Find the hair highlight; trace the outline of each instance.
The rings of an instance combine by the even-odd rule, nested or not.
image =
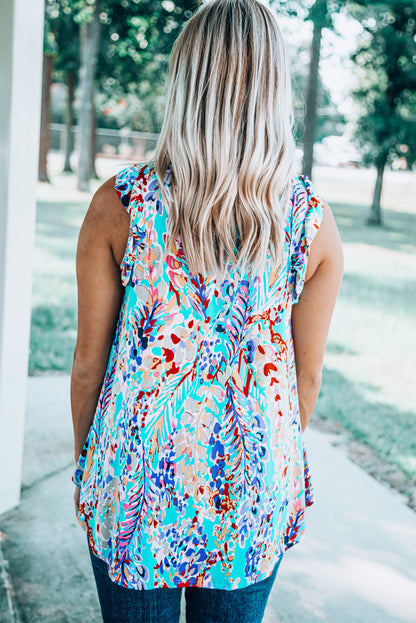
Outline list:
[[[190,272],[206,276],[210,273],[222,280],[226,274],[229,261],[242,270],[265,270],[268,249],[276,267],[281,260],[285,217],[289,204],[295,152],[292,96],[289,70],[282,37],[273,11],[258,0],[211,0],[201,6],[185,25],[172,50],[166,112],[157,147],[155,159],[156,172],[169,216],[169,229],[165,252],[165,258],[179,235]],[[169,167],[171,172],[170,192],[168,197],[164,183]]]

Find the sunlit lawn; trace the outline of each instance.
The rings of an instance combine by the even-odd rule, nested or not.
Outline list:
[[[386,177],[384,200],[385,227],[378,229],[365,226],[364,219],[371,193],[373,180],[371,172],[328,169],[317,169],[314,180],[317,189],[331,204],[343,239],[345,258],[345,275],[333,319],[326,353],[323,385],[314,417],[327,417],[350,429],[356,437],[366,442],[383,458],[399,466],[416,482],[416,207],[414,199],[416,191],[414,176],[389,173]],[[53,189],[40,184],[37,218],[30,365],[30,374],[70,371],[76,326],[76,295],[74,265],[76,238],[91,195],[74,192],[75,180],[73,176],[55,175]],[[107,168],[102,174],[106,179],[116,171]]]
[[[416,181],[410,174],[387,174],[386,179],[384,206],[385,227],[381,228],[370,228],[363,223],[372,188],[366,180],[365,172],[326,171],[316,175],[316,185],[331,203],[344,244],[345,273],[331,328],[325,361],[324,382],[315,415],[324,415],[350,429],[358,438],[372,446],[381,457],[401,467],[406,474],[416,480],[416,205],[415,201]],[[364,198],[364,205],[355,203]]]

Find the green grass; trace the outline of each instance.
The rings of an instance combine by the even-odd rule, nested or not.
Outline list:
[[[36,235],[34,261],[34,271],[29,368],[29,374],[38,374],[46,372],[70,372],[72,357],[76,336],[76,291],[75,262],[76,244],[80,226],[88,204],[85,200],[62,201],[53,196],[50,200],[37,201]]]
[[[345,260],[344,278],[332,321],[326,354],[322,388],[313,418],[318,417],[329,418],[351,431],[355,437],[366,443],[382,458],[400,467],[408,477],[416,480],[416,210],[411,208],[416,187],[409,177],[398,174],[387,181],[384,202],[385,225],[381,228],[367,227],[364,222],[371,185],[364,172],[339,172],[332,171],[317,171],[316,187],[331,204],[343,240]],[[34,276],[30,364],[30,374],[70,371],[76,332],[76,305],[75,256],[77,235],[91,195],[73,192],[60,195],[60,186],[75,185],[75,178],[56,176],[56,191],[45,193],[38,204]]]
[[[401,468],[410,479],[416,481],[416,233],[416,210],[410,211],[411,202],[405,193],[385,197],[384,226],[380,228],[365,226],[365,218],[368,207],[339,201],[341,192],[332,200],[327,192],[343,241],[345,261],[344,277],[332,322],[325,358],[323,382],[314,417],[324,417],[339,423],[353,433],[354,437],[368,444],[381,458]],[[326,187],[323,179],[319,187]]]

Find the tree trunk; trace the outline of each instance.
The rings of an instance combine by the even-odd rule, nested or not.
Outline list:
[[[42,87],[41,116],[40,133],[39,154],[38,171],[38,180],[41,181],[50,183],[47,170],[47,158],[50,145],[50,135],[49,131],[50,115],[50,90],[52,79],[53,55],[43,53]]]
[[[313,34],[311,48],[311,56],[309,68],[308,84],[307,91],[306,106],[304,140],[304,148],[302,172],[310,178],[312,177],[313,157],[314,142],[316,133],[317,113],[317,100],[319,76],[319,68],[322,32],[322,22],[316,16],[313,22]]]
[[[377,163],[377,173],[376,182],[374,190],[373,200],[369,215],[367,219],[367,224],[380,226],[382,225],[381,204],[381,195],[382,191],[383,177],[386,163],[386,159],[385,157]]]
[[[65,155],[64,172],[73,172],[70,163],[70,159],[73,149],[73,135],[72,131],[73,121],[73,111],[74,93],[75,75],[73,71],[69,71],[67,75],[67,91],[66,114],[66,121],[65,119],[66,126],[65,131],[66,135],[65,146]]]
[[[90,162],[90,178],[100,179],[99,178],[96,172],[95,164],[95,160],[97,148],[96,133],[96,111],[95,107],[94,96],[93,99],[91,109],[91,144],[90,155],[91,159]]]
[[[95,0],[95,8],[92,21],[81,24],[81,58],[80,81],[80,104],[79,121],[78,125],[79,129],[79,151],[78,174],[78,190],[89,192],[89,185],[91,166],[91,138],[92,126],[91,122],[92,118],[91,109],[93,105],[94,87],[94,79],[97,61],[99,42],[99,32],[100,28],[99,15],[101,8],[101,0]]]

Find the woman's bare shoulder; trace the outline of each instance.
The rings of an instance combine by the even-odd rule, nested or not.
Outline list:
[[[338,230],[333,213],[327,201],[322,199],[323,206],[322,219],[318,232],[311,244],[306,274],[305,278],[305,282],[309,280],[315,272],[319,265],[323,262],[327,262],[340,265],[341,271],[343,264],[343,255],[341,239]]]
[[[127,242],[129,230],[130,216],[121,202],[119,197],[115,189],[116,175],[114,175],[101,184],[94,193],[84,220],[83,228],[89,230],[92,235],[92,239],[99,239],[103,242],[109,243],[113,251],[114,256],[117,262],[122,260]]]

